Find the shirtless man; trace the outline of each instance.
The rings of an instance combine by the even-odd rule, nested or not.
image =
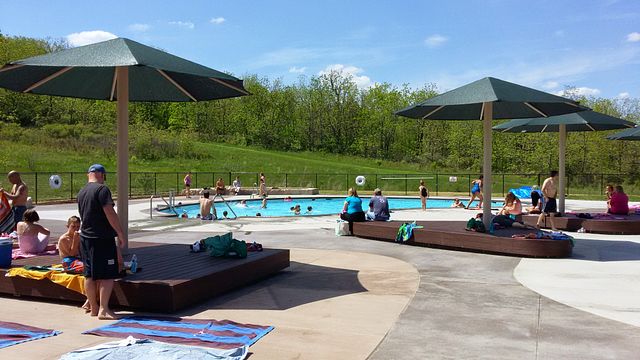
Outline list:
[[[27,208],[26,205],[28,194],[28,190],[27,186],[21,179],[20,174],[16,171],[10,171],[8,174],[9,181],[13,184],[11,191],[12,192],[8,192],[1,187],[0,190],[8,199],[12,201],[12,207],[14,215],[15,224],[23,220],[23,215]]]
[[[540,228],[546,214],[550,216],[551,227],[553,231],[557,231],[555,224],[554,216],[557,212],[557,205],[556,201],[557,191],[558,171],[554,170],[550,172],[550,177],[544,180],[541,190],[545,201],[544,208],[537,221],[536,227]]]
[[[210,195],[208,190],[203,192],[203,197],[200,198],[200,212],[202,220],[213,220],[217,218],[216,210],[214,205],[213,207],[213,201],[209,197]],[[213,214],[210,212],[213,208]]]

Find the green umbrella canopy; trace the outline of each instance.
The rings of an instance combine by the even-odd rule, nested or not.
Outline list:
[[[559,132],[561,125],[566,125],[566,131],[598,131],[609,130],[633,127],[635,123],[594,111],[581,111],[581,112],[555,116],[544,118],[536,118],[516,119],[494,126],[493,130],[504,132]]]
[[[493,119],[511,119],[537,117],[544,117],[580,111],[589,109],[581,106],[575,101],[491,77],[487,77],[447,92],[435,97],[396,112],[397,115],[413,118],[439,120],[479,120],[483,118],[483,102],[493,102]]]
[[[624,130],[620,132],[614,134],[607,137],[607,139],[614,140],[631,140],[640,141],[640,127],[635,127],[633,128]]]
[[[211,100],[248,95],[241,80],[229,75],[125,38],[119,38],[111,40],[34,57],[12,62],[0,68],[0,86],[17,92],[103,100],[117,100],[115,85],[117,81],[115,74],[116,67],[129,67],[129,101],[173,101],[177,102]]]

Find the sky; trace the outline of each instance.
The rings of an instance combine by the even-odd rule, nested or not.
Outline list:
[[[433,0],[413,1],[349,0],[185,1],[66,1],[0,0],[0,32],[5,35],[41,38],[66,39],[73,47],[117,37],[125,37],[239,77],[255,74],[292,83],[333,70],[351,75],[358,86],[364,88],[385,82],[398,86],[406,84],[416,89],[432,82],[442,92],[487,76],[491,76],[553,93],[560,93],[568,86],[576,88],[579,94],[611,98],[640,97],[640,0],[545,0],[527,1],[505,0]]]

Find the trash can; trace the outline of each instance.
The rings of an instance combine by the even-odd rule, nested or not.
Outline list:
[[[11,238],[0,238],[0,268],[7,268],[11,267],[12,255],[12,250],[13,242]]]

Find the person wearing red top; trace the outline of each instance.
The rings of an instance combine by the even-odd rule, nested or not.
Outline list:
[[[629,212],[628,202],[629,202],[628,196],[624,192],[622,186],[618,185],[613,192],[609,201],[609,207],[608,212],[611,214],[627,215]]]

